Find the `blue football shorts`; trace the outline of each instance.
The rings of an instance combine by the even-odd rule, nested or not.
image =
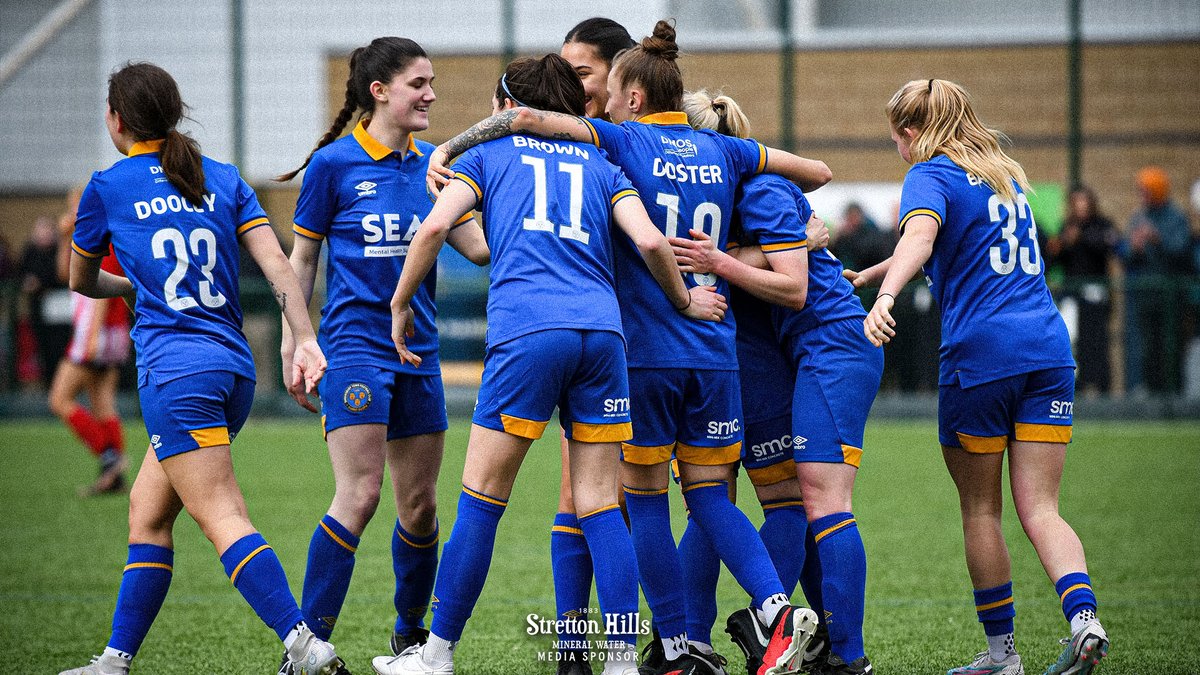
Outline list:
[[[328,369],[318,385],[322,406],[322,421],[325,434],[341,427],[366,424],[386,424],[388,441],[419,435],[442,432],[448,428],[444,392],[440,374],[428,375],[413,375],[371,365],[361,365]]]
[[[633,464],[656,465],[675,457],[681,462],[702,465],[723,465],[735,462],[740,458],[743,437],[741,395],[737,371],[688,369],[684,368],[636,368],[629,371],[631,414],[633,425],[633,439],[622,445],[622,460]]]
[[[529,439],[540,439],[557,405],[561,425],[567,438],[586,443],[604,443],[628,440],[631,434],[627,370],[623,335],[612,331],[556,328],[529,333],[488,348],[473,421],[477,425]]]
[[[244,424],[250,412],[255,388],[255,380],[226,371],[208,371],[187,375],[161,382],[152,374],[144,372],[139,374],[139,396],[144,420],[151,446],[159,460],[201,448],[229,445]]]
[[[858,467],[861,461],[864,430],[868,415],[880,385],[884,361],[882,348],[874,347],[863,334],[861,318],[852,318],[822,324],[792,339],[794,359],[798,364],[793,395],[792,420],[794,458],[796,462],[844,463]]]
[[[754,485],[769,485],[796,477],[792,445],[792,398],[795,368],[781,346],[775,344],[749,345],[738,339],[739,376],[743,408],[744,434],[741,461]]]
[[[939,387],[939,440],[944,447],[962,448],[971,453],[996,453],[1005,451],[1009,440],[1058,443],[1070,443],[1072,431],[1075,373],[1071,366],[1029,372],[965,388],[956,382]]]

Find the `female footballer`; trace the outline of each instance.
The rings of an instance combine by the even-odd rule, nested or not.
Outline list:
[[[1010,559],[1001,529],[1003,452],[1008,449],[1011,489],[1018,516],[1056,590],[1072,633],[1061,656],[1045,673],[1088,674],[1107,653],[1110,641],[1096,617],[1096,603],[1080,539],[1058,512],[1059,487],[1072,430],[1074,367],[1067,330],[1047,288],[1033,219],[1025,192],[1029,187],[1023,168],[1000,149],[998,133],[980,123],[964,88],[943,79],[910,81],[894,94],[887,106],[892,138],[902,159],[911,164],[901,195],[900,239],[892,258],[857,275],[856,286],[881,281],[879,294],[864,323],[865,335],[878,346],[895,337],[896,321],[889,313],[901,288],[922,270],[942,312],[942,337],[939,379],[939,434],[944,460],[959,492],[967,562],[979,616],[989,647],[966,666],[949,670],[950,674],[984,673],[1018,675],[1024,671],[1013,638],[1014,611]]]
[[[294,219],[294,243],[290,261],[300,280],[305,305],[310,301],[323,242],[328,244],[327,293],[318,336],[331,364],[320,386],[324,430],[334,474],[335,492],[330,508],[313,530],[302,597],[303,614],[318,637],[328,640],[346,597],[361,535],[378,507],[385,464],[389,467],[398,516],[391,534],[396,616],[391,642],[394,654],[427,637],[423,624],[437,570],[436,480],[441,463],[447,419],[439,364],[434,302],[436,273],[425,275],[412,303],[420,336],[411,349],[423,357],[420,365],[402,363],[389,339],[390,323],[388,304],[418,226],[433,206],[423,181],[431,146],[413,137],[428,127],[429,108],[435,100],[432,64],[423,49],[410,39],[383,36],[352,52],[344,106],[301,168],[306,168]],[[480,228],[467,216],[449,235],[449,243],[474,262],[485,265],[489,256]],[[295,342],[285,329],[281,351],[287,364]],[[356,112],[363,116],[350,135],[335,140]],[[290,181],[300,169],[279,177]]]
[[[752,597],[759,616],[773,631],[766,669],[771,675],[798,664],[817,622],[812,610],[790,606],[768,554],[746,516],[729,501],[727,484],[731,465],[739,458],[742,434],[733,320],[699,324],[680,320],[661,296],[648,290],[651,280],[629,243],[618,238],[615,257],[622,317],[628,342],[633,439],[623,445],[623,482],[643,589],[660,633],[666,660],[661,670],[667,672],[695,659],[689,653],[679,559],[670,530],[668,491],[671,454],[679,459],[683,487],[693,517],[716,541],[721,558]],[[673,26],[660,20],[651,36],[617,56],[609,73],[607,113],[614,123],[522,107],[497,114],[448,142],[431,161],[431,173],[444,176],[444,156],[454,156],[473,144],[519,131],[592,143],[603,149],[628,174],[660,231],[671,237],[687,228],[705,230],[721,248],[726,244],[735,188],[740,180],[767,169],[816,188],[831,178],[825,164],[766,148],[756,142],[692,130],[681,110],[683,89]],[[690,284],[725,289],[726,282],[715,275],[689,275]]]
[[[412,647],[396,657],[377,657],[372,664],[381,675],[453,673],[453,654],[485,582],[499,521],[509,501],[516,474],[532,442],[541,436],[556,405],[568,440],[574,503],[595,567],[599,600],[611,645],[605,664],[605,674],[635,675],[637,580],[631,561],[635,552],[617,503],[618,444],[631,437],[625,347],[612,267],[614,223],[629,238],[655,288],[645,289],[660,296],[673,314],[716,322],[724,315],[725,299],[708,287],[687,288],[679,276],[667,240],[650,221],[629,181],[594,146],[518,135],[495,140],[465,153],[456,165],[456,179],[447,186],[412,242],[410,257],[392,297],[393,339],[401,359],[418,365],[425,358],[409,346],[422,340],[410,304],[454,222],[477,206],[481,209],[493,258],[488,301],[488,350],[468,447],[456,522],[446,545],[436,587],[437,605],[427,645]],[[521,59],[510,64],[498,83],[493,100],[494,111],[528,104],[570,115],[583,115],[584,88],[568,62],[552,53],[540,59]]]
[[[758,269],[714,248],[704,232],[692,232],[697,239],[671,239],[684,272],[714,272],[747,292],[738,297],[738,351],[746,425],[742,459],[764,510],[763,538],[787,588],[806,575],[805,592],[810,604],[820,608],[831,654],[809,659],[826,674],[867,674],[873,670],[864,652],[862,632],[867,559],[852,510],[852,493],[862,452],[865,423],[882,378],[883,350],[862,338],[860,324],[866,314],[850,283],[842,277],[842,264],[828,250],[812,251],[807,247],[812,210],[800,189],[777,175],[760,175],[743,182],[738,195],[737,214],[744,241],[756,244],[770,271]],[[684,102],[692,125],[739,137],[747,137],[749,123],[734,99],[701,91],[687,95]],[[743,609],[730,618],[727,630],[747,655],[757,658],[765,646],[756,637],[766,628],[750,625],[754,614]],[[807,561],[804,548],[787,545],[803,538],[810,529],[819,567],[802,576]],[[809,524],[790,522],[794,517],[807,518]],[[689,612],[689,637],[694,619]]]
[[[51,411],[69,426],[99,461],[99,475],[92,485],[80,491],[82,495],[91,496],[124,492],[127,487],[125,475],[127,460],[125,455],[123,433],[116,403],[121,368],[128,360],[131,350],[129,310],[120,298],[96,299],[71,293],[73,324],[71,341],[56,368],[48,395],[48,404]],[[68,193],[66,209],[59,219],[60,244],[57,263],[59,277],[67,283],[72,254],[70,243],[74,228],[82,189],[76,186]],[[124,275],[114,255],[105,255],[101,269],[112,274]],[[89,405],[85,407],[76,401],[81,392],[86,394]]]
[[[591,591],[592,563],[588,548],[578,524],[572,499],[567,438],[563,436],[561,442],[561,471],[559,504],[551,530],[551,556],[557,614],[560,619],[570,616],[588,606]],[[590,117],[603,117],[608,98],[606,85],[613,58],[619,52],[635,45],[626,28],[611,19],[596,17],[582,21],[568,31],[559,54],[571,64],[583,84],[585,96],[585,114]],[[560,643],[569,647],[560,649],[558,675],[590,675],[591,671],[581,650],[586,636],[577,632],[563,632],[558,635]]]
[[[317,638],[303,620],[276,554],[251,523],[233,471],[230,444],[249,414],[254,388],[254,369],[250,349],[242,333],[237,278],[239,241],[263,269],[296,342],[288,380],[297,400],[303,404],[324,373],[325,361],[302,303],[295,302],[301,289],[255,196],[234,167],[203,157],[196,142],[175,129],[185,110],[173,77],[150,63],[127,64],[109,78],[106,124],[115,148],[129,157],[94,175],[82,195],[73,238],[70,283],[74,291],[96,298],[123,296],[135,300],[139,394],[151,445],[130,494],[130,543],[107,648],[90,665],[65,672],[75,675],[126,674],[166,595],[172,575],[174,521],[185,507],[215,547],[233,585],[282,641],[294,673],[331,673],[341,665],[331,645]],[[128,277],[119,277],[100,270],[110,242]]]

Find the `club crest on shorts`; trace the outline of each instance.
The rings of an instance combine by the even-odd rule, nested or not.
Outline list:
[[[371,405],[372,397],[371,391],[367,385],[357,382],[349,384],[343,393],[343,402],[347,410],[354,412],[361,412]]]

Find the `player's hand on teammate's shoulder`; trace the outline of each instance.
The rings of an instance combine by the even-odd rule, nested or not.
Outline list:
[[[420,366],[423,358],[408,349],[406,339],[415,335],[415,314],[409,305],[397,305],[393,304],[391,309],[392,319],[392,339],[402,363],[409,363],[415,366]]]
[[[830,240],[830,232],[825,222],[818,216],[814,212],[811,216],[806,226],[807,236],[807,247],[809,251],[814,251],[824,249],[828,247]]]
[[[722,320],[728,307],[725,297],[716,292],[716,286],[697,286],[689,289],[690,301],[687,306],[679,310],[684,316],[696,320],[718,322]]]
[[[449,169],[446,165],[449,158],[449,154],[444,144],[436,147],[430,154],[430,158],[426,176],[427,188],[430,194],[436,197],[440,194],[441,189],[453,179],[455,175],[453,170]]]
[[[300,342],[296,346],[291,360],[292,366],[292,375],[288,382],[287,391],[296,400],[299,405],[313,413],[318,412],[307,395],[314,393],[327,368],[327,362],[323,353],[314,338]]]

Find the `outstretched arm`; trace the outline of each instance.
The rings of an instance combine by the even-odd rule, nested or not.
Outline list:
[[[767,148],[767,159],[764,171],[783,176],[806,192],[811,192],[832,181],[832,172],[824,162],[801,157],[786,151],[773,148]]]
[[[914,277],[931,255],[938,230],[938,222],[928,215],[917,215],[909,218],[905,225],[904,232],[893,255],[889,260],[887,270],[875,302],[864,322],[864,333],[873,344],[881,346],[895,336],[895,321],[890,312],[894,305],[896,296],[908,281]]]
[[[408,349],[405,338],[414,334],[414,321],[410,303],[422,281],[434,266],[438,253],[446,239],[453,224],[476,205],[477,197],[473,190],[463,181],[454,181],[442,193],[410,243],[403,268],[390,304],[392,316],[392,339],[402,362],[419,366],[422,358]]]
[[[517,133],[527,133],[548,138],[584,142],[594,142],[592,130],[582,118],[561,113],[518,107],[499,112],[483,120],[439,146],[431,153],[427,177],[427,186],[434,195],[454,177],[454,172],[446,166],[450,161],[472,147],[488,141]]]

